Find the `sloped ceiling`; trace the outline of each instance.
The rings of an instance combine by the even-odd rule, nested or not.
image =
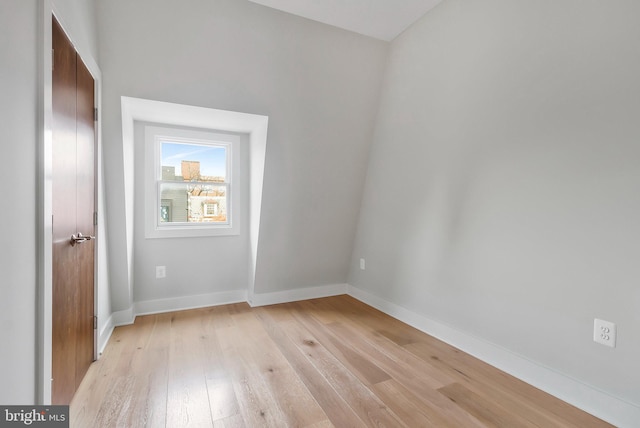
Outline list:
[[[248,0],[259,4],[337,27],[386,41],[392,40],[426,13],[443,0]]]

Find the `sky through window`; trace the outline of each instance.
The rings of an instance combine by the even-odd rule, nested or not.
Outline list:
[[[200,172],[202,176],[219,177],[226,177],[226,148],[222,146],[218,146],[202,145],[190,143],[180,143],[163,141],[161,148],[161,166],[175,166],[175,176],[182,176],[181,165],[181,161],[196,161],[200,162]]]

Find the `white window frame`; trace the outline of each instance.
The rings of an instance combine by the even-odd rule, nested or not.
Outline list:
[[[240,185],[240,144],[241,138],[238,134],[223,133],[212,130],[197,130],[180,128],[146,125],[145,130],[145,238],[172,238],[239,235],[240,231]],[[160,184],[168,182],[162,180],[161,149],[162,142],[168,140],[172,142],[211,146],[224,146],[227,151],[227,175],[225,183],[212,183],[227,186],[227,222],[223,223],[216,222],[170,223],[160,222],[159,210],[161,203]]]

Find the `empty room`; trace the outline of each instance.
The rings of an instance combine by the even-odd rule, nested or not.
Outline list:
[[[21,426],[42,414],[73,427],[403,427],[640,427],[640,24],[640,2],[627,0],[5,0],[0,3],[0,32],[3,207],[0,221],[5,245],[0,258],[0,426]]]

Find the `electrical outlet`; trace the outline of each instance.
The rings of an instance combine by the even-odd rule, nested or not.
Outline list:
[[[158,279],[165,278],[166,276],[166,266],[156,266],[156,278]]]
[[[611,322],[598,319],[594,319],[594,335],[593,340],[598,343],[611,347],[616,347],[616,325]]]
[[[360,268],[361,270],[365,270],[365,260],[364,258],[360,258]]]

